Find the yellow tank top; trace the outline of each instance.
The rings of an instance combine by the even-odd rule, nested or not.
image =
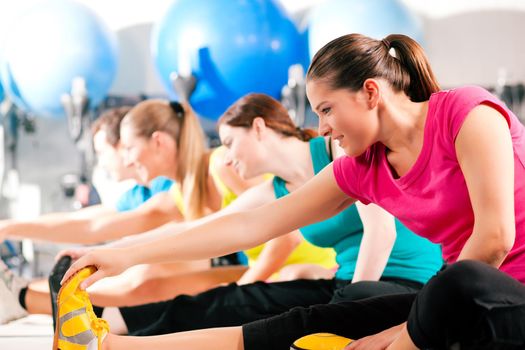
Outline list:
[[[284,265],[297,264],[316,264],[329,269],[336,267],[335,256],[335,251],[330,248],[322,248],[315,246],[304,240],[296,248],[288,258]],[[232,190],[228,188],[218,175],[218,173],[214,166],[216,158],[226,149],[222,146],[212,151],[210,158],[210,173],[218,187],[218,189],[222,196],[222,201],[221,208],[226,207],[238,197]],[[178,185],[174,183],[170,190],[177,207],[183,216],[185,212],[183,196]],[[264,243],[254,248],[249,249],[244,252],[248,258],[249,267],[253,265],[264,248]],[[265,178],[271,179],[273,175],[265,175]]]
[[[216,169],[214,165],[217,157],[223,152],[225,148],[221,146],[212,151],[209,161],[210,167],[209,171],[214,181],[217,186],[222,198],[221,209],[227,206],[237,198],[237,196],[232,190],[228,188],[220,178]],[[181,191],[178,185],[175,183],[171,186],[170,191],[175,202],[177,208],[184,217],[185,215],[185,206],[183,196]]]
[[[335,251],[331,248],[323,248],[315,246],[303,239],[301,243],[296,247],[290,256],[289,256],[284,265],[299,264],[315,264],[330,269],[334,268],[338,265],[335,260]],[[253,265],[264,248],[264,244],[244,251],[248,258],[249,267]]]

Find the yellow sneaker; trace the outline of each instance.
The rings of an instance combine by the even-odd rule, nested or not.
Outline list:
[[[97,318],[93,311],[92,305],[89,299],[87,292],[79,288],[80,283],[96,271],[95,267],[90,266],[79,271],[63,284],[58,295],[57,302],[58,313],[55,333],[54,338],[53,350],[100,350],[102,342],[109,331],[109,326],[105,320]]]
[[[293,343],[290,349],[293,350],[343,350],[345,346],[352,342],[352,340],[344,337],[339,336],[329,333],[315,333],[300,338]]]

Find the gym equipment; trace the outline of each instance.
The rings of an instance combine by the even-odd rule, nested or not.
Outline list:
[[[329,333],[314,333],[300,338],[294,342],[290,348],[290,350],[343,350],[345,346],[352,342],[352,340],[347,338],[336,335]]]
[[[227,107],[237,99],[249,92],[260,92],[279,98],[282,86],[287,82],[289,66],[304,60],[300,47],[304,44],[295,26],[275,0],[262,1],[254,0],[178,0],[173,3],[164,16],[156,25],[152,34],[152,54],[157,70],[172,100],[181,98],[174,89],[172,77],[179,79],[194,76],[196,80],[195,90],[188,99],[197,113],[204,117],[215,119],[221,115]]]
[[[403,4],[400,0],[330,0],[320,4],[312,9],[308,20],[309,50],[311,57],[328,42],[342,35],[353,33],[360,33],[377,39],[381,39],[390,34],[404,34],[410,36],[421,44],[423,40],[421,25],[418,20]]]
[[[84,79],[91,107],[97,106],[106,95],[115,77],[117,66],[117,58],[116,37],[90,9],[76,2],[68,0],[47,0],[37,4],[24,13],[15,21],[5,42],[2,66],[2,80],[8,95],[18,107],[27,112],[32,112],[40,116],[63,117],[64,111],[61,101],[62,95],[70,91],[74,80],[80,78]]]

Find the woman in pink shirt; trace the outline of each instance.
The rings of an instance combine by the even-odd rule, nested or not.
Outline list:
[[[379,204],[416,233],[442,245],[444,256],[450,265],[428,282],[418,294],[402,294],[306,308],[295,308],[285,314],[237,327],[203,330],[156,337],[126,338],[109,335],[104,344],[113,349],[153,348],[157,349],[213,347],[223,349],[288,349],[293,340],[310,333],[331,331],[357,340],[346,349],[388,349],[447,348],[457,343],[464,349],[523,349],[525,345],[525,179],[525,128],[501,102],[484,90],[476,87],[466,87],[441,92],[424,53],[416,42],[404,35],[390,35],[381,41],[353,33],[331,41],[316,54],[308,71],[307,92],[312,106],[319,117],[319,132],[338,140],[347,156],[337,160],[292,194],[260,208],[220,218],[188,231],[144,245],[140,249],[104,250],[94,251],[78,260],[64,278],[86,265],[96,265],[99,270],[84,282],[84,288],[104,276],[117,274],[133,264],[202,258],[225,254],[266,241],[302,226],[331,217],[356,201]]]

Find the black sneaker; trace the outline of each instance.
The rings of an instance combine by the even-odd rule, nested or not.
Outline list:
[[[55,265],[50,273],[48,281],[49,283],[52,308],[53,324],[54,329],[56,328],[57,312],[57,299],[59,291],[61,287],[60,283],[66,271],[68,270],[72,263],[72,258],[69,256],[62,256],[59,260]]]

